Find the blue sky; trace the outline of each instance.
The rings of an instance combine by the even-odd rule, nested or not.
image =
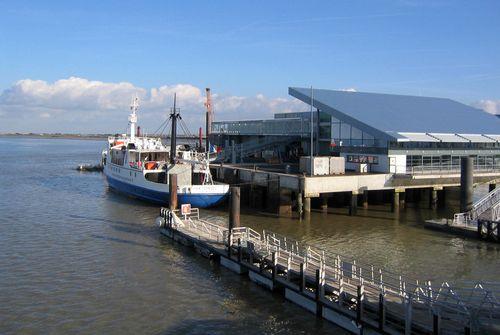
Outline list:
[[[34,2],[14,1],[0,2],[0,93],[0,107],[3,99],[3,117],[10,120],[13,116],[4,101],[13,101],[12,92],[19,80],[41,80],[50,85],[59,80],[74,77],[105,83],[127,82],[138,88],[148,90],[166,85],[188,84],[201,89],[208,85],[222,96],[253,97],[262,94],[270,101],[275,98],[287,98],[287,86],[311,86],[335,89],[352,88],[363,91],[449,97],[470,104],[488,100],[493,111],[500,106],[500,1],[428,1],[395,0],[391,1],[212,1],[40,1]],[[43,127],[57,129],[56,119],[49,112],[51,121]],[[33,98],[15,98],[16,104]],[[12,128],[18,129],[16,122],[9,121]]]

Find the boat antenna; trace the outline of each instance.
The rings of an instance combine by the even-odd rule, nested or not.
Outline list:
[[[132,100],[131,107],[130,105],[131,113],[129,116],[130,134],[131,141],[135,139],[136,130],[137,116],[136,112],[137,113],[139,106],[139,99],[137,95]]]
[[[170,159],[170,163],[175,165],[176,149],[177,123],[177,119],[181,119],[180,115],[180,111],[176,108],[176,93],[174,93],[174,104],[172,109],[171,110],[170,118],[171,122],[171,138]]]

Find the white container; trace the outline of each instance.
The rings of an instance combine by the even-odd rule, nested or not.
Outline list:
[[[341,174],[345,174],[345,158],[343,157],[330,157],[329,160],[329,174],[332,175]]]
[[[312,175],[329,175],[330,171],[329,157],[313,157],[313,171]],[[308,175],[311,175],[311,162],[309,156],[300,156],[300,162],[299,166],[300,172],[304,172]]]

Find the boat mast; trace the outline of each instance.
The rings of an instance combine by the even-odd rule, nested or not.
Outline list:
[[[205,151],[208,153],[210,150],[210,143],[209,139],[211,131],[211,126],[213,119],[212,103],[211,96],[211,92],[210,88],[206,88],[206,100],[205,104],[206,110],[206,138]]]
[[[171,130],[171,139],[170,158],[170,162],[171,164],[175,164],[176,151],[176,143],[177,119],[180,119],[180,114],[177,109],[176,106],[176,93],[174,93],[174,104],[170,114],[171,124],[172,129]]]
[[[137,120],[137,116],[136,112],[138,111],[139,105],[139,99],[137,95],[132,101],[130,108],[131,110],[131,114],[130,114],[128,119],[130,127],[130,139],[133,140],[135,139],[136,129]]]

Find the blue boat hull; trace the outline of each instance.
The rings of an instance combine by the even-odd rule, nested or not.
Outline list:
[[[161,205],[165,205],[169,203],[169,192],[160,192],[129,184],[106,175],[109,186],[119,192],[150,202]],[[192,194],[178,194],[178,200],[179,204],[190,204],[194,208],[206,208],[215,206],[225,200],[226,194]]]

